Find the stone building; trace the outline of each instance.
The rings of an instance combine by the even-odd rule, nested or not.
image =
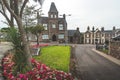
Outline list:
[[[104,30],[104,27],[101,28],[101,30],[97,29],[95,31],[94,26],[91,31],[89,25],[87,29],[87,30],[84,34],[84,44],[94,44],[98,43],[99,44],[104,44],[105,42],[109,42],[109,40],[112,40],[110,39],[118,35],[119,33],[119,29],[115,29],[115,27],[113,27],[113,30]]]
[[[67,33],[67,25],[65,13],[62,18],[59,17],[59,13],[54,3],[55,2],[52,2],[48,13],[48,17],[38,17],[38,24],[42,24],[44,26],[45,30],[42,34],[41,36],[43,37],[40,37],[40,41],[53,41],[66,42],[68,40]]]
[[[68,30],[68,43],[75,43],[76,44],[81,43],[81,35],[78,27],[76,30]]]

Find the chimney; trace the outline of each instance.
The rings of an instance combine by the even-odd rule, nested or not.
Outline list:
[[[93,25],[92,31],[94,32],[94,27]]]
[[[88,31],[90,31],[90,27],[88,25],[87,30]]]
[[[116,29],[114,25],[113,28],[114,31]]]
[[[104,31],[104,27],[102,27],[101,29],[102,33]]]
[[[79,27],[77,27],[77,31],[79,31]]]
[[[63,18],[66,19],[66,15],[64,14],[63,13]]]

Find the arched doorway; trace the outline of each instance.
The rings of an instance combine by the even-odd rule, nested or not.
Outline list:
[[[52,41],[56,41],[56,36],[55,33],[52,37]]]

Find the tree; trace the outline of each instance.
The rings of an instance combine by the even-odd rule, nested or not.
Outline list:
[[[31,6],[26,5],[26,6],[23,13],[23,25],[26,27],[34,26],[36,24],[35,20],[37,19],[36,12],[38,12],[38,9],[34,9],[36,8],[36,5],[29,5]]]
[[[23,55],[21,55],[26,57],[26,61],[24,62],[27,62],[27,66],[30,67],[31,67],[31,56],[29,46],[26,38],[26,34],[23,26],[22,19],[23,12],[25,7],[29,0],[0,0],[0,6],[2,9],[0,10],[4,10],[6,9],[8,13],[9,11],[10,16],[11,14],[13,19],[14,18],[18,27],[18,31],[20,35],[21,43],[22,48],[21,49],[20,51],[23,51]],[[43,1],[44,0],[33,0],[36,1],[40,2],[41,5]],[[8,15],[2,15],[7,19],[8,17]],[[11,7],[10,3],[9,5],[10,1],[12,3],[13,7]],[[6,13],[5,11],[3,12]],[[9,23],[9,20],[8,21]]]
[[[41,25],[36,25],[35,27],[31,27],[29,30],[30,32],[36,36],[37,40],[37,45],[39,45],[39,37],[42,32],[43,30],[44,32],[44,27]]]
[[[7,22],[1,21],[3,22],[11,27],[14,27],[14,19],[12,13],[9,17],[8,14],[7,16],[6,9],[3,2],[0,0],[0,6],[1,10],[0,8],[0,13],[6,18]],[[14,1],[10,0],[9,3],[11,9],[14,10],[13,6],[13,2]]]

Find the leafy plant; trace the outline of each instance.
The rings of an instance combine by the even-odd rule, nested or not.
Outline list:
[[[44,31],[44,27],[41,25],[36,25],[35,27],[31,27],[28,29],[31,33],[35,35],[37,39],[37,45],[39,45],[39,38],[40,34]]]
[[[14,55],[13,60],[15,64],[14,69],[14,73],[16,76],[17,72],[24,73],[30,69],[31,68],[26,67],[28,66],[27,59],[27,55],[25,55],[23,50],[24,46],[22,44],[21,40],[20,35],[16,29],[14,28],[10,28],[8,32],[8,36],[9,40],[13,43],[14,53],[13,51]]]
[[[11,61],[11,57],[12,56],[8,55],[7,56],[3,58],[3,72],[4,70],[3,75],[6,79],[7,80],[74,80],[72,76],[71,75],[71,74],[63,72],[64,71],[60,71],[51,69],[44,64],[43,64],[39,62],[34,59],[31,60],[31,62],[33,66],[33,68],[29,71],[23,74],[24,73],[20,73],[18,72],[17,76],[13,76],[15,75],[11,72],[15,69],[12,68],[15,66],[15,63]]]

